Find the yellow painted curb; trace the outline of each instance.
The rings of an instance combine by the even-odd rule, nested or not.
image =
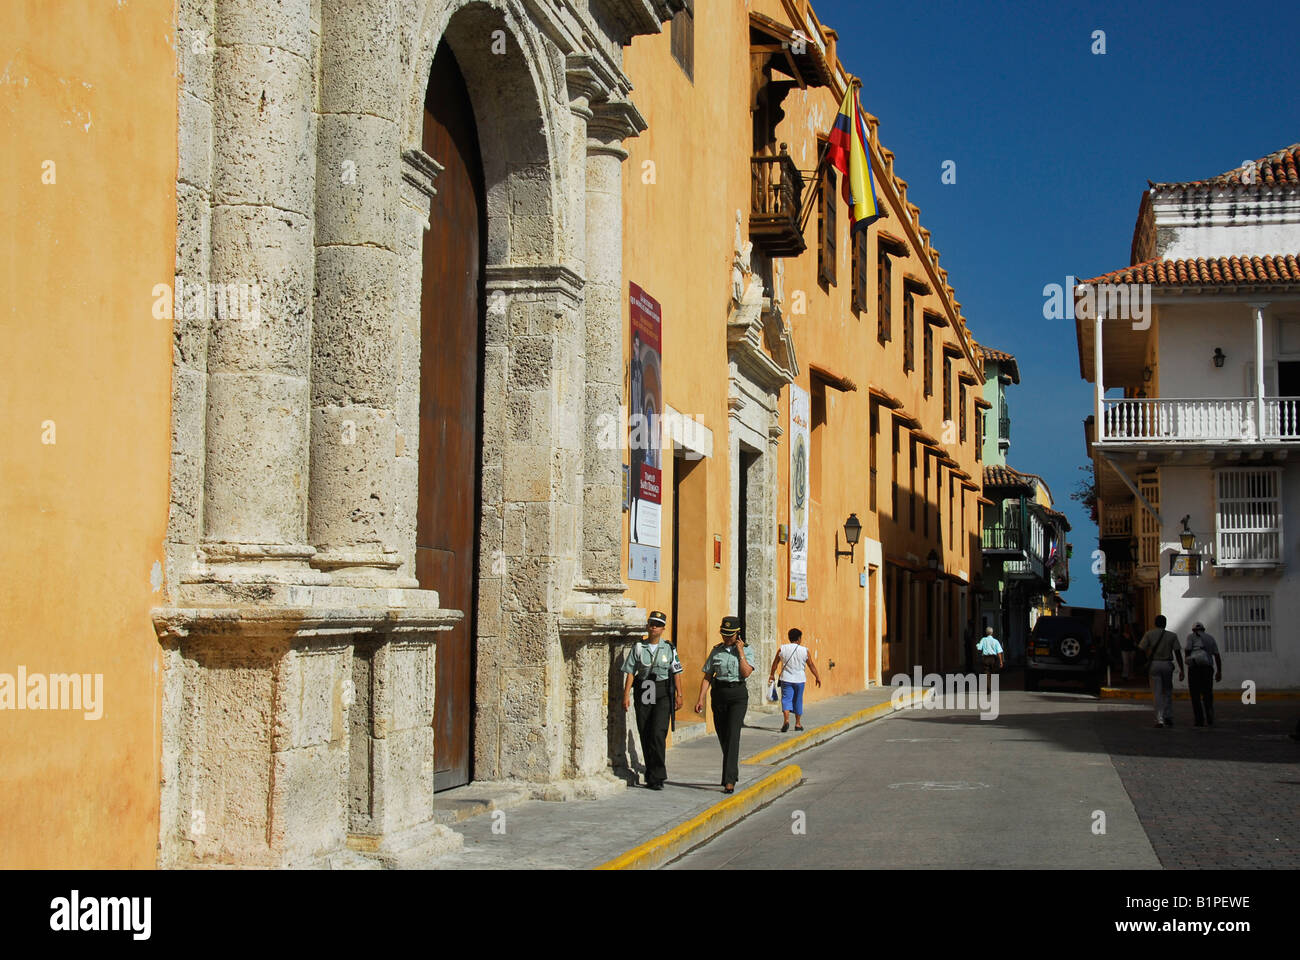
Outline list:
[[[812,747],[849,729],[908,706],[923,699],[930,692],[926,687],[905,694],[897,705],[891,700],[877,704],[846,716],[837,721],[814,728],[780,744],[773,746],[742,760],[746,764],[770,764],[794,753]]]
[[[1101,699],[1138,700],[1151,700],[1153,695],[1150,689],[1118,688],[1103,687],[1100,695]],[[1287,700],[1300,699],[1300,691],[1278,690],[1280,691],[1257,691],[1253,694],[1256,700]],[[1232,690],[1229,696],[1229,687],[1215,690],[1215,699],[1226,703],[1237,698],[1241,691],[1237,689]],[[1174,690],[1173,697],[1177,700],[1190,700],[1190,692],[1184,689]]]
[[[802,779],[802,769],[794,764],[789,764],[778,769],[763,779],[703,811],[689,820],[597,867],[598,870],[652,869],[668,862],[709,839],[764,804],[798,785]]]

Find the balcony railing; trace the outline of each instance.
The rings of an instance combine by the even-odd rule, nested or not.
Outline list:
[[[984,527],[982,533],[981,548],[983,552],[1021,552],[1023,548],[1023,537],[1019,526],[994,525]]]
[[[1300,440],[1300,398],[1264,398],[1264,429],[1262,439],[1256,426],[1258,404],[1254,398],[1144,399],[1108,399],[1103,401],[1098,441],[1145,442],[1275,442]]]
[[[1129,537],[1132,533],[1132,526],[1133,512],[1131,506],[1124,507],[1104,505],[1101,521],[1101,537]]]
[[[1292,440],[1300,438],[1300,398],[1264,398],[1264,421],[1265,425],[1264,436],[1266,440]]]
[[[806,248],[800,218],[804,186],[803,177],[792,158],[784,150],[778,155],[759,155],[751,157],[752,183],[750,234],[756,247],[773,257],[799,256]]]

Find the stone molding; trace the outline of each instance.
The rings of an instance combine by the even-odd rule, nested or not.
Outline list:
[[[430,199],[437,194],[435,183],[437,178],[444,169],[444,165],[418,148],[411,147],[402,152],[402,179],[413,186]]]
[[[574,310],[581,306],[585,280],[565,265],[489,265],[485,270],[485,286],[490,291],[501,291],[509,295],[530,296],[555,296],[561,306]]]

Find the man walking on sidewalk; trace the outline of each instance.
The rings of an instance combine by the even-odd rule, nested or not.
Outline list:
[[[1189,689],[1193,707],[1195,726],[1214,725],[1213,683],[1222,679],[1222,662],[1215,638],[1206,632],[1202,623],[1196,622],[1185,647]]]
[[[1155,627],[1143,635],[1138,647],[1150,660],[1149,670],[1156,714],[1156,727],[1173,727],[1172,707],[1173,691],[1173,658],[1177,658],[1180,682],[1184,679],[1183,659],[1176,634],[1166,630],[1167,620],[1162,614],[1155,617]]]

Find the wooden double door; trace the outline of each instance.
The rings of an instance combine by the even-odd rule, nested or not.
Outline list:
[[[440,633],[437,642],[435,720],[435,791],[466,784],[472,777],[475,637],[481,488],[484,271],[486,252],[486,199],[475,119],[465,82],[452,51],[443,43],[433,61],[424,112],[423,150],[445,167],[438,176],[423,251],[418,506],[417,511],[416,574],[420,587],[439,591],[441,607],[464,611],[464,619],[451,631]]]

